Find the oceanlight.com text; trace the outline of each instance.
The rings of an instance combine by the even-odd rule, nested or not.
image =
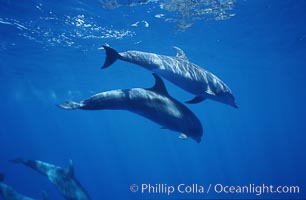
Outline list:
[[[130,187],[130,191],[134,193],[139,192],[143,194],[161,194],[169,196],[173,194],[207,194],[211,193],[220,194],[245,194],[254,195],[258,196],[266,194],[300,194],[300,186],[278,186],[262,184],[260,185],[253,184],[243,185],[237,185],[213,184],[188,184],[180,183],[182,184],[172,185],[163,183],[161,184],[139,184],[141,185],[133,184]]]
[[[251,184],[243,186],[229,186],[220,184],[216,184],[215,186],[214,184],[214,192],[218,193],[235,194],[254,194],[258,196],[262,195],[263,194],[299,194],[300,190],[300,186],[282,186],[264,185],[266,184],[259,185]]]

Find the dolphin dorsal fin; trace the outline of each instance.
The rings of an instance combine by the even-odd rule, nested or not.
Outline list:
[[[69,164],[67,172],[67,174],[69,177],[73,177],[74,175],[74,169],[72,160],[69,160]]]
[[[175,50],[177,54],[176,53],[176,57],[186,60],[188,60],[188,57],[187,59],[186,55],[183,50],[175,46],[172,47],[175,49]]]
[[[155,85],[150,89],[156,92],[164,95],[169,96],[167,89],[165,86],[164,82],[163,81],[157,74],[153,73],[152,75],[154,76],[155,80]]]

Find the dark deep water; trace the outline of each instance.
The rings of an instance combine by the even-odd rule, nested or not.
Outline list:
[[[305,66],[306,56],[306,2],[297,0],[237,0],[233,9],[228,11],[237,15],[225,20],[198,20],[190,27],[183,30],[178,29],[179,22],[169,22],[164,18],[180,19],[176,12],[160,9],[159,2],[130,6],[124,5],[114,9],[102,8],[103,1],[75,1],[69,0],[58,3],[42,0],[20,1],[0,0],[0,120],[0,172],[5,174],[5,182],[21,193],[39,200],[41,191],[46,191],[50,199],[63,199],[56,189],[46,178],[20,165],[13,165],[7,161],[17,157],[41,160],[65,167],[71,158],[74,163],[76,176],[93,199],[230,199],[256,199],[305,199],[306,139],[305,107],[306,93],[305,87],[306,71]],[[119,51],[138,50],[167,55],[176,55],[171,46],[178,46],[184,50],[189,60],[214,73],[230,86],[239,104],[239,110],[210,100],[194,105],[187,105],[199,118],[204,128],[204,134],[200,145],[190,139],[183,141],[178,138],[179,133],[162,129],[155,123],[127,111],[68,111],[59,109],[56,105],[66,100],[79,101],[99,92],[121,88],[152,87],[154,80],[150,72],[138,66],[120,61],[107,69],[100,70],[105,58],[104,50],[97,49],[106,42]],[[299,194],[281,193],[247,194],[217,193],[212,189],[207,195],[206,191],[209,184],[228,186],[261,185],[286,186],[299,186]],[[182,183],[188,185],[196,184],[205,186],[205,193],[180,193],[176,191],[172,195],[143,192],[131,193],[130,184],[162,184],[175,187]],[[169,93],[180,101],[190,100],[193,96],[165,80]],[[162,1],[171,6],[176,1]]]

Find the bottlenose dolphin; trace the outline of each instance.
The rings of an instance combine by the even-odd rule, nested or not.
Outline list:
[[[196,97],[190,101],[186,101],[186,103],[198,103],[208,98],[217,101],[230,105],[236,108],[239,108],[232,93],[229,87],[215,75],[201,67],[189,61],[188,60],[184,52],[179,47],[174,47],[177,53],[176,57],[154,54],[156,53],[151,53],[136,51],[128,51],[119,53],[115,50],[107,45],[102,45],[106,52],[106,58],[104,64],[101,68],[106,68],[111,65],[118,59],[139,65],[163,77],[176,85],[189,92],[196,95]]]
[[[43,175],[47,176],[50,182],[53,183],[60,192],[64,197],[65,199],[70,200],[90,200],[90,198],[87,192],[75,177],[74,174],[74,170],[73,165],[71,160],[70,159],[69,167],[66,169],[63,168],[58,166],[37,160],[24,160],[20,158],[18,158],[10,161],[13,163],[20,163],[25,165],[29,167]]]
[[[187,136],[199,142],[201,141],[202,133],[203,132],[201,123],[194,113],[184,105],[169,95],[164,83],[160,77],[153,73],[155,80],[155,84],[152,88],[146,89],[142,88],[120,89],[99,93],[79,103],[68,101],[58,106],[64,109],[102,110],[127,110],[133,112],[149,119],[159,124],[164,128],[182,133],[179,138],[186,140]]]
[[[11,187],[3,183],[4,177],[4,176],[1,172],[0,174],[0,197],[1,195],[4,199],[5,200],[35,200],[35,199],[27,197],[23,195],[22,195],[17,192]],[[47,200],[46,194],[44,193],[43,192],[42,199],[43,200]]]

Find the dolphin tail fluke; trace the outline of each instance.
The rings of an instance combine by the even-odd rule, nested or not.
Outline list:
[[[82,104],[80,103],[75,102],[71,101],[67,101],[63,103],[58,105],[58,107],[62,108],[63,109],[69,110],[81,108],[82,106]]]
[[[0,182],[3,182],[4,180],[4,174],[2,173],[0,173]]]
[[[108,67],[114,63],[120,56],[118,52],[112,48],[107,45],[103,45],[104,50],[105,48],[106,54],[106,58],[104,64],[101,68],[103,69]]]

